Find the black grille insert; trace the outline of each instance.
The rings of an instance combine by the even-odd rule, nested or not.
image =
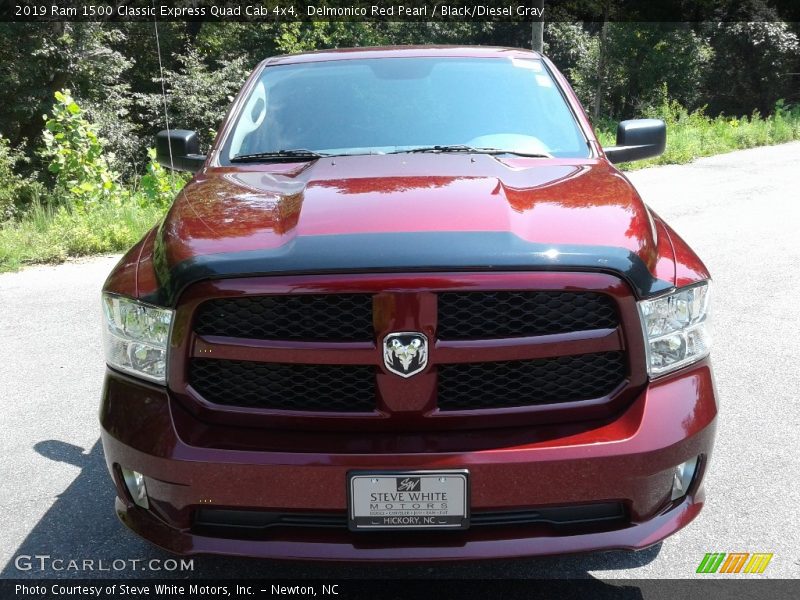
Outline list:
[[[243,529],[258,530],[274,527],[305,527],[310,528],[347,527],[347,515],[336,513],[286,512],[277,512],[257,510],[218,509],[200,508],[195,513],[195,527]]]
[[[614,390],[622,381],[626,374],[624,355],[620,352],[599,353],[525,361],[492,362],[438,365],[438,407],[442,411],[505,408],[584,400],[605,396]]]
[[[368,294],[294,294],[286,295],[256,296],[214,299],[201,304],[196,313],[194,329],[198,334],[203,335],[258,339],[278,339],[340,341],[369,341],[373,339],[372,309],[372,296]]]
[[[438,295],[438,338],[447,340],[516,337],[545,335],[617,327],[618,319],[613,301],[608,295],[592,292],[518,291],[491,291],[487,292],[446,292]]]
[[[318,513],[306,512],[279,512],[255,510],[200,508],[195,512],[193,530],[197,534],[231,538],[257,538],[268,535],[268,530],[273,528],[294,527],[310,529],[347,529],[347,515],[343,512]],[[533,525],[547,525],[559,527],[605,525],[622,525],[629,521],[622,503],[616,502],[602,502],[583,505],[554,506],[508,511],[472,511],[470,528]],[[447,535],[454,532],[443,532]]]
[[[191,361],[189,372],[189,384],[206,400],[215,404],[263,409],[334,412],[369,412],[375,409],[375,370],[373,366],[288,364],[278,363],[264,363],[196,358]]]

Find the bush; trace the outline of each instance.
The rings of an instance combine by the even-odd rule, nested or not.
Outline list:
[[[48,171],[55,175],[55,190],[54,199],[63,203],[68,202],[79,209],[88,209],[105,201],[119,201],[119,190],[114,183],[118,176],[111,171],[105,158],[102,141],[98,136],[95,126],[83,117],[81,109],[73,99],[68,89],[55,93],[56,102],[52,107],[53,116],[46,120],[46,129],[43,135],[45,147],[40,154],[49,161]]]
[[[156,160],[156,151],[152,147],[148,152],[149,161],[146,167],[145,173],[134,187],[132,194],[142,207],[147,205],[165,208],[171,204],[177,193],[183,186],[187,180],[187,174],[167,171]]]
[[[49,202],[31,201],[26,211],[18,213],[19,218],[0,223],[0,271],[15,269],[24,264],[61,261],[68,257],[126,250],[143,236],[162,216],[186,180],[184,176],[168,172],[155,162],[155,151],[151,148],[145,172],[130,189],[117,182],[117,175],[110,169],[103,152],[103,142],[98,136],[94,125],[84,118],[83,113],[68,91],[56,92],[56,102],[44,136],[46,146],[40,153],[50,161],[49,171],[54,175],[54,187],[48,194]],[[4,139],[0,137],[0,206],[11,205],[22,190],[31,190],[31,185],[19,179],[12,169],[21,158],[11,150]]]

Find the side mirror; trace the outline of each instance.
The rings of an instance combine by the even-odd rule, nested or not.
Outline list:
[[[635,119],[620,122],[617,129],[616,146],[605,148],[604,151],[609,162],[616,163],[639,160],[659,156],[664,152],[666,145],[666,126],[663,120],[657,119]]]
[[[156,159],[159,164],[165,167],[180,171],[196,172],[202,167],[206,160],[206,156],[199,153],[199,141],[194,131],[178,129],[160,131],[156,136]]]

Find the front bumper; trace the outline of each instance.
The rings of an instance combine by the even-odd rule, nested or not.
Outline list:
[[[616,418],[587,425],[580,431],[561,425],[531,427],[528,443],[497,444],[497,431],[485,434],[496,443],[464,452],[388,453],[336,453],[259,451],[225,448],[208,444],[187,443],[180,434],[187,415],[166,390],[108,371],[100,416],[106,461],[117,488],[117,513],[131,530],[161,547],[179,554],[207,553],[292,559],[377,561],[427,561],[515,557],[610,549],[645,549],[680,529],[697,516],[703,504],[702,480],[712,451],[717,413],[716,393],[710,366],[704,361],[652,383]],[[193,527],[195,512],[202,507],[343,514],[346,510],[346,473],[352,470],[468,469],[470,473],[472,513],[617,501],[625,507],[625,523],[562,528],[539,524],[474,528],[456,532],[375,533],[351,532],[344,528],[275,528],[257,539],[200,535]],[[687,496],[675,502],[669,502],[674,466],[700,455],[702,463]],[[119,466],[144,473],[151,510],[134,506],[120,476]],[[197,421],[195,427],[214,429]]]

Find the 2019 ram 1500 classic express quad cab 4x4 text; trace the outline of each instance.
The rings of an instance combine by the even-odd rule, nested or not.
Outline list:
[[[107,370],[100,415],[105,456],[117,490],[116,511],[128,528],[163,548],[182,554],[211,553],[295,559],[417,561],[508,557],[652,545],[695,519],[703,504],[702,483],[712,449],[718,407],[708,353],[709,272],[684,241],[646,205],[612,163],[657,155],[665,149],[665,124],[657,120],[624,121],[615,147],[602,150],[575,95],[551,62],[531,51],[498,48],[410,47],[319,52],[269,58],[257,67],[234,102],[209,153],[200,156],[196,134],[178,129],[158,134],[157,151],[161,163],[196,172],[160,223],[120,260],[105,284],[103,298]]]

